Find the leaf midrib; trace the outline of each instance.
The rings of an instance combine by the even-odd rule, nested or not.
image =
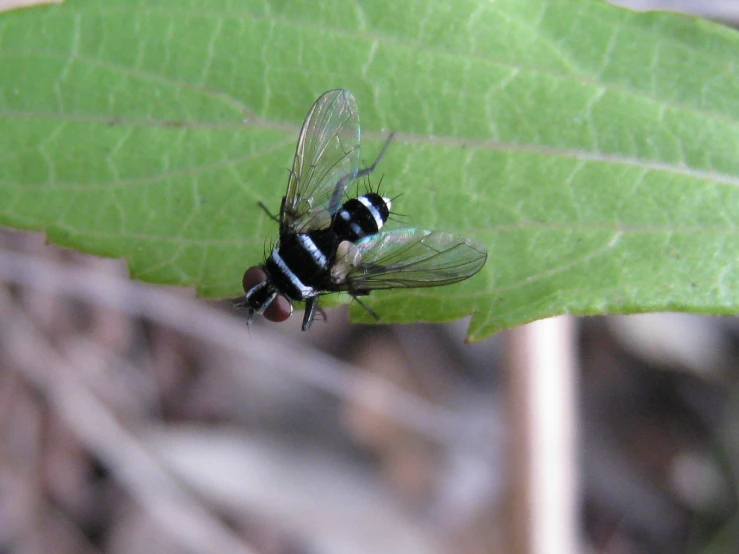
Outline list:
[[[463,147],[469,149],[494,151],[519,152],[573,159],[585,162],[589,161],[641,168],[648,171],[658,171],[739,188],[739,177],[710,170],[697,170],[682,164],[671,164],[614,154],[594,152],[578,149],[561,149],[552,147],[494,140],[476,140],[476,139],[396,133],[395,140],[399,142],[456,147]],[[253,121],[222,125],[195,123],[188,125],[173,125],[169,122],[150,120],[128,120],[112,116],[100,116],[35,112],[0,111],[0,117],[13,118],[44,118],[54,121],[97,122],[108,126],[112,122],[121,127],[127,126],[193,128],[242,128],[253,127],[297,133],[299,126],[285,123],[265,124],[268,120]],[[106,185],[122,186],[128,183],[133,185],[178,175],[189,175],[210,170],[217,167],[235,164],[252,158],[254,154],[248,156],[230,159],[169,174],[161,174],[153,177]],[[258,153],[264,154],[286,147],[293,142],[292,138],[288,141],[278,143]],[[363,136],[376,140],[387,137],[386,133],[366,132]],[[74,189],[78,184],[55,183],[56,186]]]

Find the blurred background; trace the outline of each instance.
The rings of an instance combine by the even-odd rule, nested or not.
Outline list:
[[[40,234],[0,230],[0,553],[218,553],[302,554],[450,552],[472,554],[548,551],[520,544],[515,534],[527,532],[517,506],[532,512],[548,500],[527,484],[519,439],[537,440],[519,405],[529,401],[516,384],[528,343],[509,330],[475,345],[464,345],[466,321],[446,325],[366,326],[349,324],[345,308],[333,309],[306,334],[300,332],[300,316],[278,326],[257,318],[249,329],[229,301],[217,303],[196,300],[192,291],[128,282],[125,262],[85,256],[48,245]],[[562,428],[564,441],[577,440],[577,457],[545,461],[567,465],[552,474],[572,477],[554,503],[571,507],[578,551],[602,554],[739,553],[738,487],[739,483],[739,320],[680,314],[570,319],[561,330],[570,358],[552,374],[573,405],[529,407]],[[739,3],[731,1],[631,1],[622,5],[688,11],[736,22]],[[561,527],[571,525],[565,512]]]
[[[518,369],[509,347],[519,329],[500,333],[478,344],[464,345],[466,321],[445,325],[376,326],[350,325],[345,308],[333,309],[307,333],[300,332],[300,316],[278,326],[257,318],[248,330],[229,302],[211,303],[194,299],[192,291],[130,283],[124,262],[90,257],[48,245],[41,234],[1,231],[0,236],[0,506],[0,552],[111,553],[153,552],[356,553],[456,552],[481,554],[535,551],[511,546],[516,504],[527,493],[534,504],[547,501],[521,486],[511,448],[526,424],[516,419],[516,402],[526,402],[511,384],[511,372]],[[737,477],[739,458],[738,319],[675,314],[573,319],[565,339],[575,347],[578,461],[562,470],[574,473],[575,516],[581,552],[626,553],[738,552]],[[557,426],[559,415],[544,404],[538,409]],[[554,369],[553,377],[566,385],[568,368]]]

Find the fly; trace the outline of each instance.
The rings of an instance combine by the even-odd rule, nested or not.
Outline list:
[[[306,307],[302,325],[304,331],[309,329],[318,309],[318,298],[323,294],[346,291],[364,306],[358,297],[368,295],[372,290],[438,286],[465,280],[481,269],[487,257],[484,247],[475,241],[444,232],[413,229],[381,230],[389,216],[392,202],[375,191],[359,197],[343,201],[348,187],[354,180],[372,173],[382,158],[392,138],[392,133],[372,166],[360,170],[360,132],[358,112],[354,96],[347,90],[337,89],[322,94],[310,109],[301,129],[286,192],[280,208],[279,222],[279,240],[263,265],[249,268],[242,279],[246,298],[237,306],[247,308],[249,320],[257,313],[272,321],[284,321],[292,314],[292,301],[305,301]],[[378,320],[377,314],[365,306]]]

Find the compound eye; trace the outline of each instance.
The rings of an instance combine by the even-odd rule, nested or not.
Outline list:
[[[288,299],[282,295],[278,294],[265,310],[263,315],[267,320],[278,323],[287,320],[293,312],[293,309],[292,305]]]
[[[244,274],[242,280],[242,285],[245,293],[249,292],[254,286],[262,282],[266,281],[267,275],[261,267],[257,266],[251,266]]]

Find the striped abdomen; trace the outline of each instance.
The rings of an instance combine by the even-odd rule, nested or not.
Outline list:
[[[374,193],[369,193],[360,197],[346,201],[333,217],[332,228],[340,241],[354,242],[366,236],[376,234],[383,226],[389,217],[391,206],[391,200]]]

